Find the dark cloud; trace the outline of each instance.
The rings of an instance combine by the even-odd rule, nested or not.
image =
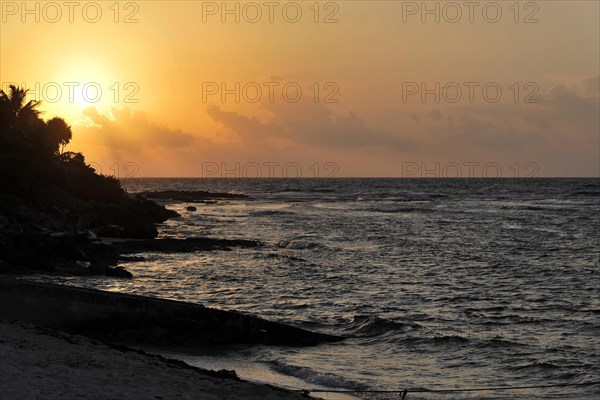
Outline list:
[[[538,94],[539,103],[516,103],[478,104],[466,106],[448,107],[443,114],[438,110],[429,111],[427,115],[434,122],[425,127],[430,138],[448,146],[479,148],[506,152],[506,150],[543,152],[544,146],[558,146],[570,143],[574,146],[580,146],[586,142],[593,148],[598,148],[598,132],[600,125],[600,105],[598,91],[598,78],[591,78],[573,86],[557,85],[547,92]]]
[[[415,113],[411,113],[410,116],[410,118],[414,121],[414,125],[417,126],[421,125],[420,124],[420,120],[419,116]]]
[[[584,94],[589,97],[598,98],[600,97],[600,76],[599,76],[592,78],[582,81],[583,91],[584,89]]]
[[[247,117],[234,112],[223,111],[220,107],[213,105],[209,105],[206,110],[209,116],[235,132],[239,133],[242,137],[252,135],[254,140],[269,137],[277,133],[277,129],[273,126],[261,123],[259,120],[254,117]]]
[[[128,108],[119,109],[111,108],[111,117],[99,113],[96,108],[91,107],[84,110],[84,114],[94,123],[90,126],[79,127],[77,131],[86,136],[87,141],[115,149],[135,151],[143,147],[153,147],[176,148],[188,146],[194,143],[194,136],[177,129],[171,129],[148,120],[146,114],[140,111],[132,111]]]
[[[583,157],[591,158],[598,157],[600,114],[598,87],[599,79],[595,77],[571,86],[559,85],[537,95],[538,103],[511,102],[447,105],[420,111],[413,108],[389,109],[372,120],[384,122],[386,129],[377,129],[371,126],[355,113],[334,114],[326,105],[308,101],[296,103],[273,103],[261,104],[272,116],[267,120],[224,110],[218,106],[209,106],[206,111],[213,119],[238,135],[249,146],[255,143],[268,146],[269,141],[277,140],[315,148],[332,149],[354,149],[365,151],[385,148],[397,153],[404,152],[434,155],[475,154],[482,150],[484,154],[503,156],[555,154],[580,151]]]
[[[434,109],[429,112],[429,117],[430,115],[431,119],[437,122],[440,122],[443,118],[443,116],[440,110],[436,109]]]
[[[547,95],[541,95],[540,103],[545,110],[548,117],[559,118],[570,121],[577,126],[586,125],[596,127],[596,134],[600,122],[599,87],[600,77],[583,80],[580,87],[569,87],[562,85],[555,86]]]
[[[462,147],[481,148],[504,152],[505,150],[531,148],[543,144],[546,140],[542,133],[534,129],[517,127],[510,121],[504,120],[496,121],[482,120],[474,116],[462,115],[458,119],[457,123],[447,124],[442,129],[438,128],[440,136],[444,136],[452,142]]]
[[[263,107],[272,113],[272,117],[268,122],[264,123],[253,117],[248,117],[235,112],[224,111],[219,107],[214,105],[207,107],[207,113],[216,121],[237,133],[244,140],[254,141],[259,139],[272,138],[283,138],[294,143],[323,148],[347,148],[380,147],[399,149],[414,148],[415,144],[401,135],[374,129],[367,126],[362,118],[351,112],[340,115],[335,115],[323,104],[310,101],[302,101],[297,103],[273,103],[263,104]]]

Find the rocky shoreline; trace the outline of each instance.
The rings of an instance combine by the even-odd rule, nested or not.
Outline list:
[[[166,398],[211,399],[234,398],[263,399],[299,399],[309,397],[264,385],[240,381],[234,371],[207,371],[188,366],[184,363],[144,353],[128,346],[187,351],[191,349],[198,351],[217,344],[255,344],[297,346],[311,346],[344,339],[336,336],[314,332],[236,312],[213,309],[199,305],[169,300],[29,281],[27,274],[62,275],[105,275],[120,279],[133,277],[121,264],[142,259],[137,253],[163,252],[228,251],[235,247],[257,247],[263,244],[257,240],[235,240],[200,237],[182,239],[158,238],[157,224],[180,215],[143,196],[127,195],[115,202],[89,200],[76,202],[77,206],[41,206],[10,199],[0,203],[0,355],[3,361],[0,373],[4,393],[15,399],[43,398],[54,399],[86,398],[93,399],[124,398],[131,399]],[[212,202],[221,197],[211,196]],[[195,201],[202,202],[194,193]]]
[[[228,251],[233,247],[256,247],[262,244],[256,240],[232,240],[211,238],[157,239],[158,231],[156,226],[170,218],[178,218],[179,214],[149,199],[151,197],[193,200],[199,202],[208,199],[244,199],[245,195],[223,193],[166,191],[127,195],[115,202],[83,201],[71,199],[60,207],[53,205],[38,207],[26,204],[15,197],[7,206],[0,205],[0,273],[26,274],[39,272],[64,275],[103,275],[131,279],[131,273],[117,264],[129,261],[127,255],[148,251],[171,252],[186,252],[216,250]]]
[[[58,198],[49,196],[44,203],[36,203],[8,194],[0,201],[0,317],[47,325],[73,333],[110,339],[127,339],[129,333],[139,340],[167,345],[177,342],[197,345],[221,342],[279,344],[288,345],[311,345],[341,339],[333,336],[315,333],[237,313],[210,309],[198,305],[80,288],[30,282],[20,278],[33,274],[72,276],[102,275],[124,279],[134,277],[121,264],[144,259],[138,253],[154,252],[184,253],[206,251],[229,251],[235,247],[253,248],[263,245],[259,240],[227,239],[196,237],[182,239],[170,238],[158,238],[157,224],[180,215],[147,198],[152,196],[182,199],[237,199],[246,197],[238,194],[169,191],[165,192],[148,192],[143,195],[129,195],[124,193],[113,201],[77,199],[64,193],[62,207],[57,206]]]

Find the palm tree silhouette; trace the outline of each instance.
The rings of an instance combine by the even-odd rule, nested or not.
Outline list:
[[[8,93],[0,89],[0,126],[2,133],[0,140],[2,143],[2,153],[7,154],[22,154],[30,152],[34,146],[35,147],[32,139],[35,129],[39,127],[42,122],[39,116],[40,112],[37,108],[41,102],[34,100],[25,102],[28,91],[11,84]]]
[[[3,137],[8,140],[8,145],[13,144],[22,149],[18,153],[25,151],[32,152],[38,156],[49,156],[62,153],[72,137],[71,127],[62,118],[56,117],[44,122],[40,117],[41,112],[37,108],[42,102],[37,100],[32,100],[25,102],[28,91],[11,84],[8,93],[0,90],[0,126],[5,135],[13,135],[12,138]],[[27,149],[21,148],[26,144]],[[21,146],[17,145],[19,141]]]
[[[72,137],[71,127],[61,118],[52,118],[46,122],[40,118],[41,112],[37,109],[41,102],[36,100],[26,101],[27,91],[12,84],[7,92],[0,91],[0,154],[0,161],[5,164],[13,164],[12,168],[17,167],[23,171],[29,171],[21,181],[29,180],[28,189],[31,198],[36,198],[42,181],[50,181],[56,173],[59,162],[58,156]]]
[[[40,111],[36,109],[41,103],[41,101],[35,100],[31,100],[26,103],[25,102],[28,90],[13,85],[9,85],[9,94],[2,90],[0,90],[0,115],[10,124],[10,128],[19,130],[20,129],[28,128],[32,122],[39,120]]]

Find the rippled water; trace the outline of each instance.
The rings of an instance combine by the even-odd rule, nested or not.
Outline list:
[[[216,359],[230,359],[244,371],[243,360],[259,362],[265,370],[299,379],[279,382],[298,387],[326,386],[353,389],[450,388],[539,385],[597,382],[600,378],[600,181],[596,179],[409,180],[405,179],[289,179],[284,180],[134,179],[123,181],[129,192],[163,189],[233,191],[249,194],[251,199],[222,201],[212,204],[196,204],[198,212],[186,212],[187,203],[168,204],[183,216],[160,227],[162,237],[206,236],[263,240],[265,247],[190,254],[145,254],[148,261],[126,264],[137,278],[118,282],[103,278],[68,280],[75,284],[185,300],[227,309],[235,309],[313,329],[350,336],[344,342],[303,349],[267,348],[223,350]],[[451,398],[598,398],[600,385],[595,386],[451,394]],[[413,393],[409,398],[450,398],[445,396]]]

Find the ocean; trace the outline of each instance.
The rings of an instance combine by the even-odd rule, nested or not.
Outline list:
[[[586,179],[152,179],[134,178],[121,181],[130,193],[148,190],[204,190],[247,194],[250,198],[195,204],[197,211],[186,211],[187,203],[165,203],[182,215],[159,226],[160,236],[181,238],[200,236],[234,239],[259,239],[265,246],[225,251],[170,254],[144,253],[145,261],[123,265],[136,276],[131,281],[101,277],[49,278],[67,284],[188,301],[222,309],[236,310],[318,331],[348,336],[343,342],[304,348],[260,346],[219,346],[202,355],[170,354],[196,366],[235,369],[242,378],[299,389],[380,391],[410,389],[406,399],[470,398],[503,399],[597,399],[600,395],[600,385],[440,393],[423,391],[474,388],[586,384],[600,381],[600,179]],[[322,398],[398,399],[399,394],[370,392],[353,394],[313,393]]]

